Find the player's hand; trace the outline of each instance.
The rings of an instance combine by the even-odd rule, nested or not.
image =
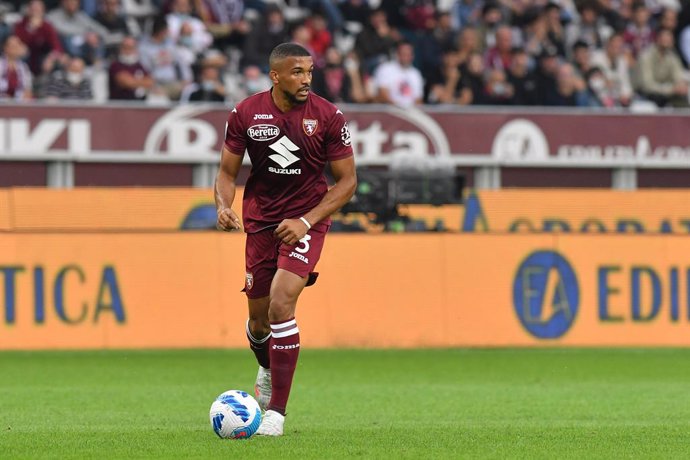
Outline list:
[[[216,226],[218,230],[226,231],[237,230],[241,229],[240,219],[232,209],[228,208],[225,208],[218,210],[217,215],[218,216]]]
[[[308,230],[307,226],[299,219],[284,219],[278,226],[274,232],[274,235],[286,244],[292,245],[296,244],[307,234]]]

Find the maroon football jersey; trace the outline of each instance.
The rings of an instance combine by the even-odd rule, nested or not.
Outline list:
[[[277,224],[287,218],[299,218],[319,204],[328,190],[324,170],[327,162],[346,158],[353,155],[349,131],[343,113],[333,104],[311,92],[305,103],[297,105],[285,114],[276,106],[269,90],[249,97],[237,105],[229,114],[224,143],[230,152],[243,156],[247,149],[252,165],[245,188],[243,200],[243,219],[246,232],[252,233]],[[329,219],[312,225],[324,226],[330,223]]]

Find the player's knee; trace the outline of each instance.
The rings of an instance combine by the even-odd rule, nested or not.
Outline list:
[[[289,297],[284,295],[275,295],[271,300],[269,308],[269,318],[271,322],[285,321],[294,317],[295,301]]]
[[[267,318],[249,318],[249,329],[251,334],[255,339],[260,340],[269,334],[270,330],[270,323]]]

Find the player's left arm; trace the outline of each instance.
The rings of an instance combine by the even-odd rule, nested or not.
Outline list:
[[[299,219],[284,219],[275,230],[275,234],[286,244],[295,244],[305,236],[311,226],[325,219],[349,202],[355,191],[357,185],[356,170],[353,156],[330,162],[331,172],[335,181],[335,185],[331,187],[318,205]]]

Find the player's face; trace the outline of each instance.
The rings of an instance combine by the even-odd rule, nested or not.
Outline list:
[[[271,77],[276,88],[293,104],[301,104],[306,102],[312,81],[313,61],[312,57],[287,57],[278,63],[275,69],[271,70]]]

